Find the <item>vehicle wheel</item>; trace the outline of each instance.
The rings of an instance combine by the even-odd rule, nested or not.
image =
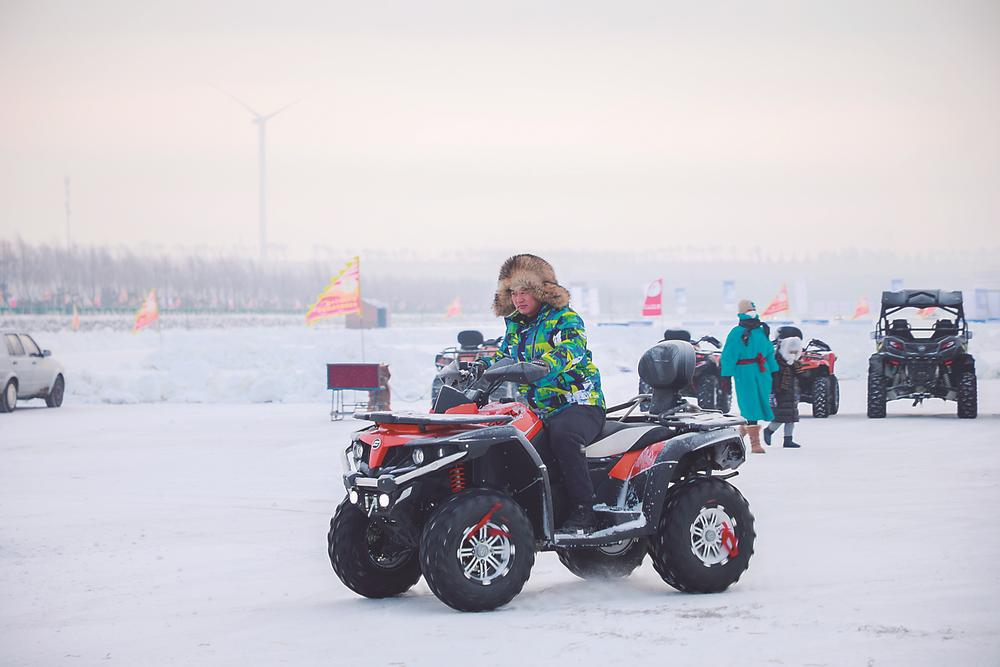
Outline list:
[[[46,396],[45,400],[47,407],[60,407],[62,404],[64,395],[65,385],[64,379],[62,375],[58,375],[48,395]]]
[[[645,539],[636,538],[609,545],[604,545],[597,547],[588,547],[561,549],[556,550],[559,560],[575,575],[583,579],[606,579],[627,577],[643,563],[648,547]]]
[[[836,376],[830,376],[830,389],[829,412],[830,416],[838,414],[839,410],[840,395],[839,380]]]
[[[731,410],[732,396],[731,389],[724,389],[720,381],[720,385],[717,394],[717,399],[716,404],[717,408],[724,413],[728,414]]]
[[[656,532],[649,540],[649,551],[654,567],[666,583],[683,592],[696,593],[711,593],[723,591],[736,582],[747,568],[753,552],[755,537],[753,516],[746,500],[735,487],[720,479],[708,477],[696,477],[678,486],[669,494]]]
[[[959,375],[958,397],[958,418],[969,419],[976,418],[978,409],[977,386],[977,379],[974,371],[964,371]]]
[[[719,377],[712,374],[704,374],[700,379],[698,385],[698,404],[701,409],[712,410],[716,409],[716,402],[719,383]]]
[[[0,413],[12,412],[16,409],[17,399],[17,383],[12,378],[5,386],[2,394],[0,394]]]
[[[448,606],[461,611],[480,611],[491,610],[506,604],[518,594],[527,580],[534,562],[534,535],[532,524],[523,510],[509,495],[490,490],[472,489],[453,496],[433,513],[424,528],[420,543],[420,563],[426,582],[434,594]]]
[[[421,576],[419,559],[415,548],[397,544],[392,538],[392,533],[386,519],[382,517],[371,519],[362,511],[345,499],[338,507],[332,520],[328,540],[328,550],[332,566],[336,574],[347,587],[359,594],[371,598],[381,598],[399,595],[413,586]]]
[[[812,396],[812,416],[815,418],[826,418],[830,415],[829,402],[831,389],[830,388],[830,378],[827,376],[820,376],[813,379]]]
[[[880,364],[869,367],[868,376],[867,399],[867,416],[870,418],[884,418],[886,415],[886,399],[885,378]]]

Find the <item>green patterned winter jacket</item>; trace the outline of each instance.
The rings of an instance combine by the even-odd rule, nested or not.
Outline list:
[[[520,385],[519,390],[541,417],[550,417],[572,404],[605,406],[599,371],[592,361],[592,354],[587,348],[583,321],[576,312],[568,308],[556,309],[548,305],[543,305],[535,317],[529,320],[518,314],[505,318],[506,332],[496,354],[485,360],[490,364],[503,357],[510,357],[518,361],[544,360],[551,372],[531,385]]]

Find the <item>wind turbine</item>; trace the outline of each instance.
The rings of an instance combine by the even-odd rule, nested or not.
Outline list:
[[[253,123],[258,126],[259,156],[259,194],[260,244],[260,258],[262,262],[267,260],[267,229],[266,225],[267,207],[266,164],[266,125],[269,120],[302,100],[297,100],[288,104],[269,114],[263,115],[235,96],[220,88],[216,87],[219,91],[228,96],[249,111],[253,116]]]

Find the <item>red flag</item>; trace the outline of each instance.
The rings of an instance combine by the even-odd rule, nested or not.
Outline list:
[[[856,320],[870,313],[870,310],[867,298],[863,296],[860,297],[852,317],[853,320]]]
[[[461,314],[461,305],[459,297],[455,297],[455,299],[451,302],[445,315],[446,319],[457,316]]]
[[[929,307],[927,308],[922,308],[917,311],[917,313],[920,317],[927,318],[932,316],[936,309],[936,307]]]
[[[761,316],[763,318],[782,312],[787,312],[789,309],[789,303],[786,285],[783,283],[777,295],[767,306]]]
[[[150,292],[137,313],[133,331],[135,333],[144,328],[149,326],[158,320],[159,314],[155,287]]]
[[[650,283],[647,287],[641,315],[645,317],[656,317],[662,315],[662,300],[663,278],[658,278]]]
[[[75,332],[79,330],[80,326],[80,319],[77,307],[74,303],[71,323],[71,330]]]

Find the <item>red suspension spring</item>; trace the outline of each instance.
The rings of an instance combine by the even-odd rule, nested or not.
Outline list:
[[[466,485],[465,471],[463,465],[459,464],[449,469],[448,472],[450,486],[453,493],[458,493],[464,490]]]

